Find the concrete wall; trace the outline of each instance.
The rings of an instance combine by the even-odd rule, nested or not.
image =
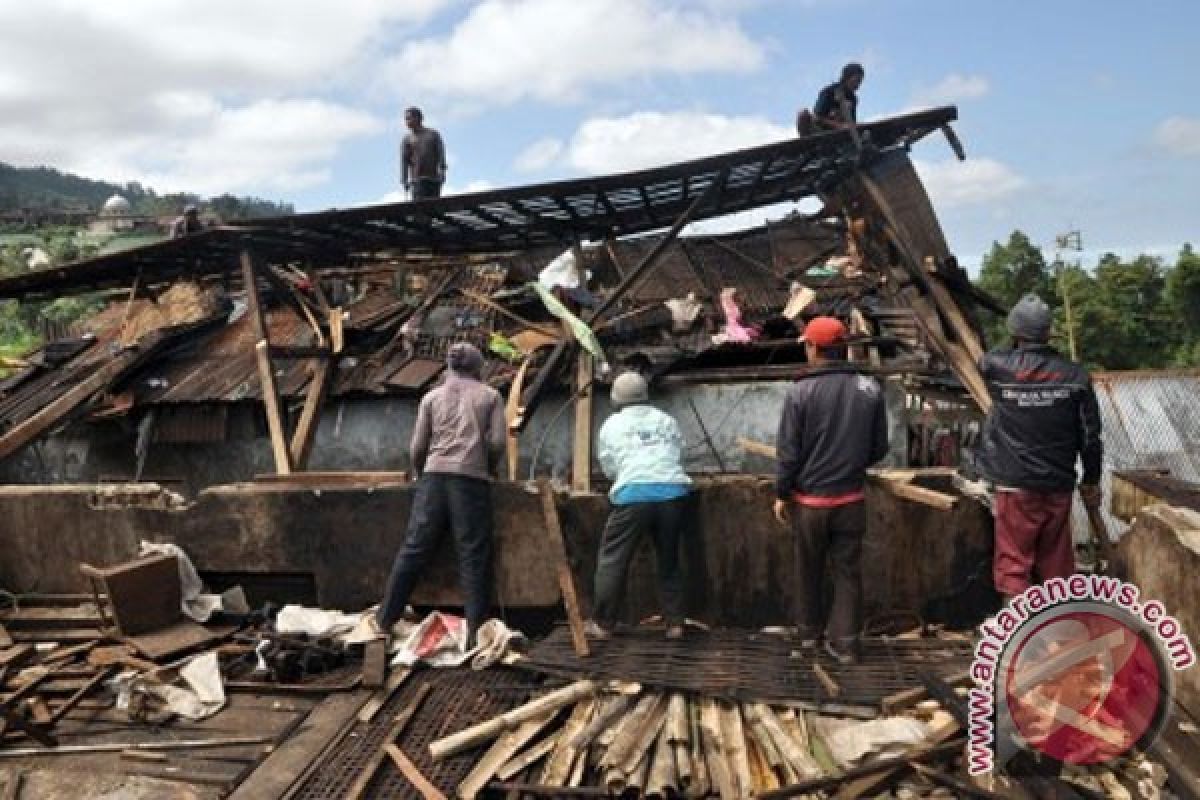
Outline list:
[[[1200,583],[1196,579],[1200,572],[1200,513],[1160,504],[1143,509],[1118,544],[1117,559],[1120,575],[1139,587],[1143,603],[1149,600],[1158,600],[1164,604],[1168,614],[1175,616],[1196,649],[1200,650]],[[1200,714],[1200,665],[1175,674],[1177,699],[1194,715]]]
[[[283,600],[269,589],[284,577],[315,587],[316,600],[329,607],[361,608],[378,600],[403,532],[411,498],[410,488],[305,490],[260,484],[223,486],[204,491],[195,503],[170,510],[159,490],[87,486],[0,486],[0,532],[6,544],[0,563],[0,586],[15,592],[72,592],[86,589],[77,563],[112,564],[134,557],[139,539],[178,542],[202,569],[255,587],[256,600]],[[791,535],[771,517],[771,481],[746,477],[703,481],[697,493],[693,526],[685,537],[686,569],[693,616],[718,624],[754,627],[787,622],[793,604]],[[953,512],[941,513],[873,489],[869,492],[869,526],[864,554],[864,600],[868,615],[902,609],[921,610],[928,600],[957,592],[989,557],[991,534],[985,511],[965,501]],[[559,602],[555,574],[547,553],[540,498],[517,484],[496,486],[496,603],[502,607],[546,607]],[[601,495],[558,496],[570,561],[580,589],[587,599],[608,503]],[[627,617],[634,621],[658,610],[652,555],[646,545],[630,568]],[[417,603],[458,605],[456,572],[448,543],[422,584]]]
[[[736,442],[739,437],[774,443],[781,405],[789,384],[783,381],[743,384],[699,385],[655,393],[654,401],[678,420],[687,442],[685,468],[694,473],[730,472],[765,473],[774,470],[773,461],[746,454]],[[323,412],[309,468],[313,470],[408,470],[408,444],[415,419],[416,399],[391,397],[333,402]],[[243,481],[275,470],[259,404],[243,404],[230,407],[227,440],[208,444],[151,444],[142,477],[157,482],[192,497],[203,488]],[[76,425],[0,463],[0,483],[86,483],[135,477],[135,430],[132,421]],[[526,479],[536,456],[536,475],[564,479],[569,475],[572,445],[573,413],[566,394],[547,397],[521,438],[520,478]],[[902,464],[907,445],[902,417],[892,413],[892,464]],[[596,397],[594,416],[596,431],[611,412],[606,392]],[[903,403],[898,392],[889,391],[889,401]],[[707,444],[699,419],[715,445]]]

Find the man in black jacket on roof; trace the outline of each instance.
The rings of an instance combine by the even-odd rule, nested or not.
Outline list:
[[[1032,293],[1022,298],[1012,309],[1006,322],[1014,345],[985,354],[979,365],[994,402],[985,424],[978,459],[980,471],[994,486],[995,549],[993,567],[994,587],[1007,598],[1021,593],[1037,580],[1071,575],[1075,570],[1070,521],[1073,493],[1077,482],[1076,459],[1082,461],[1081,495],[1086,505],[1098,507],[1101,501],[1100,481],[1103,455],[1101,424],[1096,396],[1088,370],[1064,357],[1048,344],[1053,323],[1050,308]]]
[[[842,664],[856,661],[861,619],[861,541],[866,528],[865,485],[867,467],[883,458],[888,452],[886,409],[882,389],[874,379],[828,362],[845,360],[847,330],[842,322],[832,317],[816,317],[807,324],[803,338],[807,359],[814,369],[792,385],[785,400],[776,442],[778,463],[775,515],[782,524],[790,513],[794,538],[798,633],[804,645],[814,644],[824,634],[826,651]],[[833,585],[833,600],[826,614],[822,612],[827,557]]]

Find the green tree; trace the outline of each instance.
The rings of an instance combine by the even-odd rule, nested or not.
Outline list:
[[[1034,245],[1026,234],[1014,229],[1005,245],[995,241],[983,260],[978,285],[1007,308],[1012,306],[1025,294],[1031,292],[1038,294],[1053,308],[1057,306],[1058,302],[1053,275],[1047,264],[1041,249]],[[1007,339],[1003,318],[993,318],[984,322],[985,334],[990,344],[995,345]]]
[[[1146,254],[1125,262],[1110,252],[1101,258],[1096,268],[1090,290],[1072,296],[1081,359],[1091,365],[1113,370],[1159,368],[1168,366],[1179,343],[1179,326],[1173,324],[1166,294],[1166,274],[1161,259]]]
[[[1200,366],[1200,256],[1195,251],[1191,244],[1184,244],[1175,265],[1168,275],[1166,289],[1168,308],[1180,329],[1180,342],[1176,350],[1174,364],[1183,367]]]

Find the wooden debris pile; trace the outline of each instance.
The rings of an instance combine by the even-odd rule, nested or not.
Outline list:
[[[917,686],[907,697],[892,699],[893,715],[866,719],[839,717],[790,706],[644,689],[636,684],[600,683],[585,679],[554,690],[508,712],[431,743],[428,751],[435,761],[477,749],[480,755],[474,769],[456,789],[461,800],[502,792],[528,797],[613,796],[660,798],[984,797],[1004,797],[1025,779],[998,777],[985,786],[969,781],[962,760],[965,736],[957,716]],[[1079,768],[1049,781],[1065,797],[1117,796],[1160,797],[1167,778],[1162,767],[1141,757],[1113,767]]]

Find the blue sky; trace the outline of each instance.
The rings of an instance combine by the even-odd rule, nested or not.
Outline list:
[[[28,4],[5,0],[0,10],[0,160],[50,164],[96,177],[143,181],[163,190],[233,191],[290,200],[303,210],[360,204],[396,196],[399,109],[417,103],[446,138],[451,160],[450,189],[456,191],[634,168],[788,136],[795,112],[850,58],[864,62],[868,73],[859,108],[864,120],[930,104],[957,103],[969,160],[957,166],[942,139],[933,136],[914,151],[954,250],[972,266],[993,240],[1019,226],[1043,244],[1068,227],[1081,228],[1088,250],[1175,252],[1184,241],[1199,241],[1196,187],[1200,185],[1200,61],[1193,42],[1200,25],[1200,4],[1193,2],[954,2],[907,0],[349,0],[337,3],[214,0],[201,8],[175,0],[126,0],[113,8],[72,0]],[[48,36],[61,45],[62,63],[48,67],[31,47]]]

